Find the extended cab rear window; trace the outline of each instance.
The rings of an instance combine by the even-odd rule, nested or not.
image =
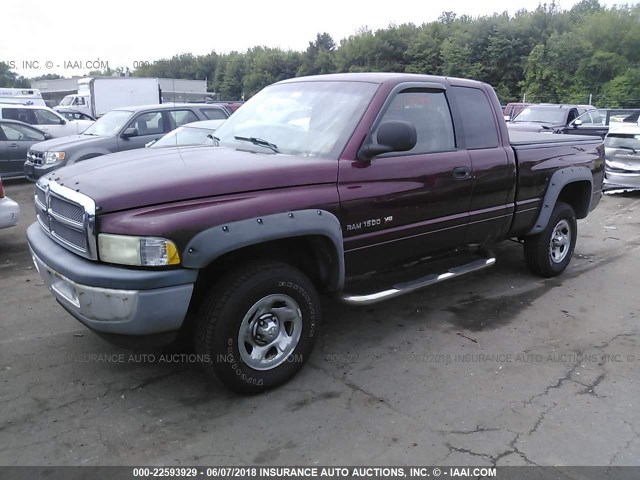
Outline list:
[[[460,110],[466,149],[473,149],[494,148],[498,146],[498,142],[497,127],[494,120],[494,113],[488,98],[482,90],[474,88],[464,87],[452,87],[455,93]]]

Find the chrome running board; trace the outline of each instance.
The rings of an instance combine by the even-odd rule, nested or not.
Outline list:
[[[496,260],[494,257],[490,256],[485,258],[480,258],[469,263],[448,269],[445,273],[437,274],[430,274],[415,280],[399,283],[388,289],[367,294],[357,294],[351,295],[346,293],[339,296],[339,300],[347,304],[363,306],[372,304],[410,293],[422,288],[447,280],[453,279],[466,274],[484,269],[494,265]]]

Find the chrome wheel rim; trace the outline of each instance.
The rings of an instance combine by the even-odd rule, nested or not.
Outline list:
[[[550,257],[553,263],[561,263],[566,257],[568,255],[571,243],[571,228],[568,222],[563,219],[557,223],[552,233],[550,241]]]
[[[297,302],[287,295],[279,294],[273,294],[262,298],[251,307],[242,320],[238,335],[238,347],[240,355],[245,364],[255,370],[270,370],[280,365],[288,359],[295,349],[301,336],[303,323],[301,310]]]

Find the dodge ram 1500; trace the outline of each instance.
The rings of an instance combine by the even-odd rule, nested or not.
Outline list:
[[[83,324],[111,341],[134,346],[172,342],[178,334],[190,335],[205,369],[237,392],[254,393],[281,384],[293,376],[308,358],[317,339],[322,317],[320,294],[332,294],[351,305],[368,305],[493,265],[492,245],[507,239],[521,240],[527,265],[536,274],[546,277],[558,275],[569,265],[577,238],[577,219],[585,218],[601,199],[604,166],[603,143],[599,137],[507,132],[497,95],[489,85],[472,80],[392,73],[353,73],[297,78],[275,83],[254,96],[215,133],[215,146],[142,150],[120,153],[66,167],[40,178],[34,194],[38,221],[28,229],[28,240],[36,267],[59,303]]]

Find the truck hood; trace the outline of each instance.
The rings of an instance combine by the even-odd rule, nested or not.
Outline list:
[[[199,198],[269,189],[337,182],[338,160],[275,154],[263,154],[217,147],[189,147],[187,148],[141,149],[93,158],[55,171],[45,177],[91,197],[102,213]]]
[[[73,135],[47,140],[36,144],[31,147],[32,151],[40,152],[57,151],[66,151],[70,148],[76,148],[90,145],[93,143],[99,143],[104,137],[89,135]]]

